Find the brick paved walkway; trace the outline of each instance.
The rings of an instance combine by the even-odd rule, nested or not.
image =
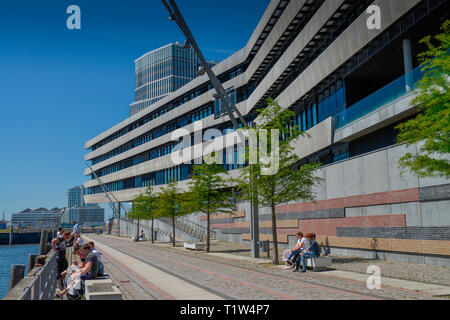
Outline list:
[[[381,290],[369,290],[364,283],[356,281],[309,272],[301,274],[292,272],[270,264],[259,264],[244,260],[229,259],[200,252],[195,252],[154,244],[147,242],[135,243],[127,239],[120,239],[106,236],[90,235],[93,240],[104,244],[154,267],[178,277],[187,283],[193,284],[221,298],[228,299],[251,300],[266,299],[270,300],[307,299],[321,300],[330,299],[435,299],[432,295],[413,291],[383,286]],[[111,273],[113,281],[117,281],[126,299],[164,299],[164,294],[156,291],[138,279],[134,279],[118,265],[105,259],[105,268]]]
[[[443,266],[419,264],[397,261],[388,261],[367,259],[356,257],[348,257],[344,256],[330,255],[333,259],[332,269],[349,271],[361,273],[365,273],[369,265],[376,265],[380,267],[382,276],[400,279],[435,284],[450,286],[450,268]],[[223,242],[219,242],[212,243],[212,252],[223,252],[245,256],[250,256],[250,246],[247,244]],[[267,257],[267,253],[261,253],[260,257]],[[271,247],[270,256],[273,257],[273,250]],[[281,255],[283,250],[279,250],[281,262]]]

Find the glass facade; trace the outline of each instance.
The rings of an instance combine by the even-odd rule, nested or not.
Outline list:
[[[195,52],[192,48],[186,49],[181,44],[175,43],[155,50],[146,54],[135,61],[135,102],[130,107],[130,115],[138,112],[144,108],[156,102],[185,85],[192,80],[197,77],[198,68],[201,64],[199,59]],[[210,65],[215,65],[211,62]]]
[[[83,197],[84,193],[84,187],[82,186],[78,186],[73,188],[68,189],[67,194],[67,207],[70,208],[78,206],[84,206],[84,201]]]
[[[385,75],[392,70],[382,70],[383,80],[388,85],[379,91],[378,83],[368,84],[369,89],[361,93],[358,101],[351,96],[356,89],[348,79],[369,61],[380,53],[396,39],[425,16],[422,12],[428,12],[422,7],[430,8],[431,0],[424,0],[412,10],[334,70],[290,106],[296,114],[291,123],[303,131],[307,131],[330,117],[335,117],[338,128],[405,94],[405,78],[396,81],[392,71],[392,80]],[[255,118],[254,108],[264,107],[267,96],[276,98],[286,90],[293,81],[354,22],[374,0],[363,0],[350,6],[343,4],[339,11],[339,20],[332,16],[327,23],[328,28],[327,32],[318,32],[286,69],[253,107],[252,111],[244,116],[248,122]],[[213,114],[217,119],[226,113],[220,100],[215,97],[212,101],[169,120],[159,127],[150,130],[116,148],[93,159],[93,165],[101,162],[196,121]],[[94,150],[185,103],[212,89],[208,81],[188,92],[175,96],[165,104],[139,118],[119,131],[92,146]],[[165,184],[172,178],[177,181],[189,179],[191,165],[183,165],[124,179],[107,184],[111,191]],[[268,54],[267,61],[263,60],[260,65],[261,73],[256,72],[246,84],[235,84],[236,88],[226,88],[230,97],[236,104],[248,99],[259,83],[278,61],[293,39],[282,34],[273,49],[281,51]],[[103,167],[96,172],[100,176],[105,175],[172,153],[174,145],[169,143],[154,148],[116,163]],[[331,144],[326,150],[320,150],[305,161],[315,161],[321,157],[328,159],[326,163],[340,161],[349,157],[349,151]],[[306,6],[291,24],[298,20],[296,29],[287,28],[295,37],[323,3],[323,0],[314,0],[312,6]],[[150,83],[148,73],[151,68],[148,57],[145,63],[145,55],[140,65],[136,65],[136,84],[141,89]],[[223,83],[245,71],[252,60],[247,60],[218,75],[219,80]],[[224,152],[225,169],[232,170],[239,168],[237,160],[241,151],[236,148]],[[231,128],[231,122],[218,122],[214,127],[224,133]],[[164,59],[160,57],[157,63],[162,65],[156,72],[164,76],[169,64],[163,64]],[[89,194],[102,193],[100,186],[88,189]],[[372,76],[366,71],[365,75]]]

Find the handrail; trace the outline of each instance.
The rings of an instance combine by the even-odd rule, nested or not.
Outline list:
[[[19,296],[18,300],[53,300],[54,296],[55,296],[56,286],[57,268],[56,255],[53,251],[49,256],[50,258],[46,262],[34,276],[34,278],[30,284],[24,289],[23,293]]]
[[[183,217],[176,217],[175,222],[175,227],[180,230],[200,240],[203,240],[203,236],[207,234],[207,228],[190,220]],[[158,220],[169,225],[172,225],[172,219],[168,217],[161,217],[156,220]],[[166,235],[171,237],[173,233],[159,228],[154,228],[154,231],[159,230],[158,232]],[[150,226],[142,221],[139,225],[146,229],[151,230]],[[210,234],[212,238],[216,238],[217,233],[210,229]],[[128,219],[120,218],[126,221],[137,224],[129,219]]]
[[[207,228],[192,221],[183,217],[177,217],[175,220],[175,227],[183,231],[184,231],[190,235],[198,238],[201,240],[206,233],[207,235]],[[159,220],[170,225],[172,225],[172,219],[167,217],[162,217],[164,218],[159,218]],[[215,238],[216,236],[216,232],[212,230],[210,230],[210,235]]]

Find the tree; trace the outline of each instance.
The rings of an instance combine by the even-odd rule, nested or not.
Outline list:
[[[210,253],[210,213],[226,213],[231,214],[236,211],[236,205],[233,201],[233,195],[231,190],[227,185],[227,180],[223,177],[229,174],[225,170],[222,165],[205,163],[201,165],[194,165],[193,170],[193,175],[192,180],[189,184],[190,203],[189,204],[190,209],[194,212],[201,212],[207,215],[207,244],[206,251]]]
[[[188,211],[186,195],[180,193],[176,186],[176,182],[172,181],[165,187],[161,187],[161,189],[157,196],[155,203],[157,210],[158,215],[162,217],[168,217],[172,219],[173,232],[172,237],[172,244],[175,248],[176,244],[175,237],[175,221],[177,216],[181,216],[186,214],[190,211]]]
[[[279,264],[278,253],[276,206],[291,201],[305,200],[315,201],[315,197],[313,191],[313,187],[319,183],[321,179],[314,176],[314,171],[320,164],[305,164],[296,169],[300,159],[295,153],[292,144],[295,140],[301,136],[306,136],[306,133],[299,131],[297,126],[291,126],[291,120],[296,114],[288,109],[283,110],[276,101],[269,99],[267,108],[258,111],[259,115],[259,119],[258,124],[254,127],[259,141],[264,138],[259,129],[266,129],[268,134],[267,143],[267,154],[272,153],[272,158],[278,162],[278,169],[270,174],[262,174],[265,167],[264,155],[253,147],[253,151],[250,146],[246,148],[246,158],[248,161],[250,152],[256,152],[259,160],[257,164],[253,164],[243,168],[239,177],[234,180],[242,194],[243,198],[251,201],[256,190],[258,206],[271,208],[272,228],[272,234],[274,249],[273,264]],[[277,131],[282,139],[277,140]],[[276,151],[276,141],[278,140],[279,147]]]
[[[155,205],[156,197],[152,193],[152,187],[148,187],[145,194],[141,194],[134,199],[132,208],[129,214],[130,218],[138,220],[138,224],[137,239],[139,236],[139,221],[142,219],[151,220],[151,240],[154,244],[154,219],[158,217],[158,212]]]
[[[139,219],[151,220],[152,222],[151,228],[151,232],[152,244],[155,241],[154,236],[154,220],[158,218],[158,212],[156,209],[155,201],[156,203],[156,197],[152,194],[153,190],[152,187],[148,187],[145,193],[138,195],[133,201],[133,206],[131,211],[131,215],[138,217],[138,233],[139,231]]]
[[[446,20],[442,27],[443,32],[433,38],[439,43],[438,47],[433,45],[431,36],[426,37],[419,42],[425,45],[428,49],[419,55],[420,62],[423,66],[424,76],[418,83],[417,94],[411,105],[418,105],[420,113],[415,118],[397,126],[399,132],[396,143],[409,145],[423,142],[416,155],[408,153],[399,160],[400,168],[408,169],[421,177],[434,176],[448,177],[450,173],[450,164],[448,158],[450,151],[450,93],[449,89],[450,81],[450,60],[449,56],[450,42],[450,20]]]

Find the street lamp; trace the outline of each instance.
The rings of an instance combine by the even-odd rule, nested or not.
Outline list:
[[[239,129],[240,128],[232,110],[236,113],[243,127],[247,126],[247,123],[233,102],[212,70],[210,66],[204,57],[183,17],[174,0],[161,0],[169,13],[169,21],[175,21],[186,37],[186,40],[183,48],[192,46],[200,60],[202,66],[199,68],[198,73],[199,76],[207,74],[218,96],[242,143],[245,143],[245,139],[242,133]],[[259,238],[259,224],[257,198],[257,191],[254,191],[256,201],[251,201],[251,224],[252,236],[251,253],[254,258],[259,256],[258,240]]]

